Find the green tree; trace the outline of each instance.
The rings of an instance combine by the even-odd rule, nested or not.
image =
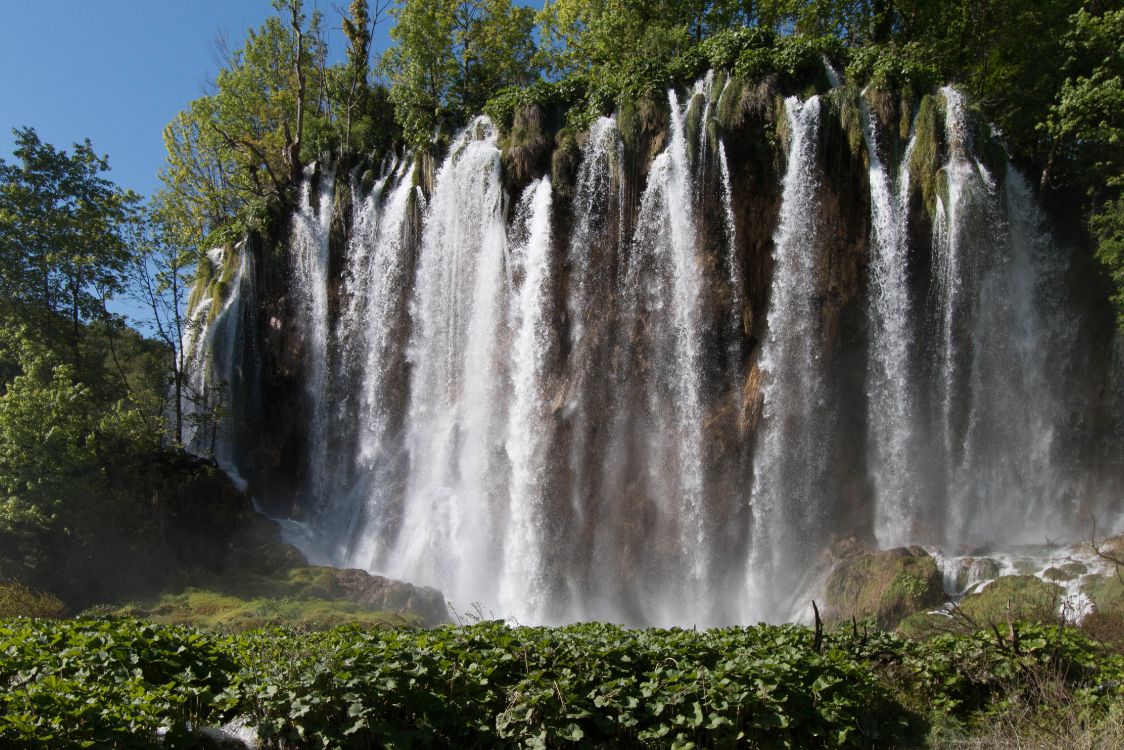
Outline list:
[[[1089,226],[1096,245],[1096,256],[1105,268],[1115,287],[1113,298],[1119,327],[1124,330],[1124,160],[1124,9],[1110,10],[1096,15],[1083,7],[1071,16],[1064,40],[1069,56],[1065,67],[1066,77],[1044,123],[1040,127],[1051,139],[1050,155],[1043,174],[1043,184],[1077,187],[1087,195],[1090,217]]]
[[[302,163],[333,144],[327,100],[326,48],[321,38],[319,13],[306,18],[299,0],[276,4],[287,16],[271,16],[258,30],[250,30],[242,48],[224,54],[224,64],[217,77],[214,92],[191,103],[164,129],[167,163],[161,176],[168,194],[164,203],[199,245],[219,228],[234,237],[263,220],[270,205],[291,205],[291,189],[300,176]]]
[[[0,162],[0,305],[5,316],[25,324],[29,335],[60,352],[79,375],[85,368],[82,345],[88,323],[107,320],[106,301],[122,292],[132,251],[126,240],[126,231],[138,208],[139,196],[121,190],[102,174],[109,169],[106,158],[97,155],[89,141],[75,145],[72,154],[42,142],[32,128],[15,130],[17,163]]]
[[[90,547],[97,545],[107,522],[121,523],[120,506],[136,497],[113,492],[123,466],[156,448],[157,437],[140,411],[123,403],[101,404],[89,388],[76,381],[74,368],[56,362],[48,352],[31,342],[19,342],[22,373],[13,379],[0,399],[0,576],[56,585],[73,571]],[[10,342],[13,331],[4,332]]]
[[[189,235],[184,234],[174,215],[170,214],[161,194],[157,196],[143,220],[137,223],[134,238],[135,251],[129,289],[130,297],[144,308],[148,315],[140,322],[140,326],[159,341],[167,354],[165,360],[171,393],[160,394],[170,401],[170,429],[177,445],[183,443],[186,386],[190,376],[188,359],[182,345],[200,322],[190,319],[186,306],[195,271],[201,260],[201,254]]]
[[[390,36],[398,43],[384,54],[380,67],[391,83],[390,97],[394,104],[396,117],[407,141],[417,149],[425,151],[438,131],[458,124],[482,109],[489,96],[505,86],[526,86],[538,79],[538,71],[533,40],[534,12],[526,8],[514,6],[510,0],[400,0],[390,12],[396,22]]]

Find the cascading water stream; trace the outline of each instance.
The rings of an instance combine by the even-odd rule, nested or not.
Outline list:
[[[552,191],[549,179],[541,178],[527,187],[517,209],[510,256],[521,280],[513,307],[512,328],[515,332],[512,366],[512,403],[505,449],[511,463],[511,489],[503,547],[504,555],[497,599],[504,612],[520,612],[529,621],[542,621],[546,604],[544,594],[545,576],[542,555],[546,542],[543,531],[546,525],[542,469],[551,440],[549,416],[543,387],[554,336],[549,315],[551,276],[551,225]]]
[[[824,401],[819,344],[820,337],[816,293],[815,252],[820,231],[816,221],[819,183],[816,156],[821,106],[817,96],[802,103],[792,96],[785,103],[791,141],[783,184],[779,223],[774,239],[774,267],[768,314],[768,333],[761,350],[760,365],[767,375],[763,389],[764,411],[754,464],[748,607],[745,621],[787,619],[789,603],[785,598],[797,589],[795,577],[807,569],[806,561],[818,552],[827,514],[826,489],[822,485],[827,457],[820,446],[821,413],[829,407]]]
[[[411,309],[412,331],[408,351],[412,377],[406,441],[411,471],[405,488],[401,527],[393,547],[377,561],[397,577],[445,587],[467,601],[496,602],[495,578],[481,572],[499,570],[508,473],[503,454],[507,379],[501,327],[507,317],[506,231],[497,134],[490,121],[480,117],[458,138],[437,175],[419,252]]]
[[[301,191],[300,207],[293,217],[291,243],[295,318],[304,341],[307,362],[305,388],[311,411],[308,429],[309,462],[306,492],[313,503],[323,502],[329,495],[331,477],[328,465],[331,390],[329,341],[328,296],[329,233],[333,211],[334,174],[323,170],[319,176],[319,199],[314,207],[312,200],[312,180],[315,164],[307,169]]]
[[[1121,508],[1094,496],[1096,481],[1077,482],[1068,446],[1081,431],[1086,390],[1069,388],[1083,362],[1065,333],[1075,329],[1064,258],[1049,240],[1029,186],[1014,170],[972,156],[973,123],[955,89],[945,89],[945,137],[926,132],[947,155],[933,182],[934,206],[908,191],[916,135],[899,155],[862,98],[859,105],[869,163],[870,233],[861,238],[830,221],[863,201],[825,169],[855,154],[837,149],[846,90],[786,103],[780,138],[789,151],[778,191],[773,163],[742,143],[734,119],[771,128],[751,90],[707,75],[682,96],[669,91],[666,130],[635,111],[622,138],[615,118],[600,118],[547,179],[506,168],[494,124],[481,117],[457,137],[435,176],[408,158],[384,158],[374,182],[351,175],[352,214],[341,219],[340,279],[328,279],[328,238],[337,188],[330,173],[308,172],[292,223],[288,327],[304,372],[308,472],[293,500],[308,522],[295,539],[326,561],[438,587],[460,607],[477,601],[494,614],[533,624],[604,618],[633,624],[700,625],[791,619],[806,608],[836,537],[874,535],[880,545],[1026,540],[1048,524],[1071,530],[1079,511]],[[233,294],[194,305],[189,317],[208,327],[187,352],[199,362],[197,389],[238,380],[247,342],[236,339],[253,293],[251,255],[234,267],[216,251]],[[214,453],[236,457],[249,453],[219,430]],[[932,219],[932,247],[913,247]],[[858,479],[841,488],[841,464]]]
[[[396,428],[393,410],[401,397],[391,388],[403,354],[397,335],[405,327],[406,307],[402,290],[408,282],[408,248],[406,232],[411,197],[414,191],[411,160],[391,164],[388,173],[377,181],[365,200],[356,209],[350,241],[344,307],[336,327],[337,383],[341,411],[349,418],[349,424],[339,429],[353,439],[340,442],[332,494],[322,502],[330,509],[321,525],[322,535],[337,542],[328,557],[338,564],[369,566],[375,553],[371,543],[383,537],[383,526],[390,515],[384,507],[396,489],[402,454],[394,444]]]
[[[218,311],[208,319],[216,302],[212,296],[199,301],[186,317],[186,329],[182,345],[185,382],[181,397],[183,444],[195,453],[212,455],[217,464],[241,487],[247,485],[237,468],[236,453],[236,393],[243,386],[242,361],[245,332],[248,326],[247,313],[253,310],[255,303],[252,286],[253,259],[243,243],[231,248],[216,248],[209,252],[207,261],[212,267],[212,274],[222,275],[231,262],[227,255],[231,252],[238,258],[229,279],[214,290],[227,289]],[[168,415],[174,420],[174,411]]]
[[[977,309],[970,334],[974,343],[966,391],[959,397],[967,402],[968,413],[962,464],[950,481],[956,502],[950,507],[961,516],[950,519],[959,540],[983,542],[997,537],[1028,543],[1041,542],[1042,525],[1063,526],[1078,513],[1078,488],[1059,454],[1057,433],[1080,404],[1060,386],[1055,371],[1073,359],[1067,332],[1076,329],[1076,322],[1065,315],[1059,295],[1064,283],[1064,255],[1044,234],[1029,184],[1012,166],[1007,165],[1002,196],[992,194],[991,212],[1007,217],[979,272]]]
[[[871,321],[871,342],[869,348],[867,405],[871,436],[871,475],[876,494],[875,535],[880,546],[886,548],[909,543],[912,538],[913,526],[919,516],[915,462],[919,460],[920,453],[915,434],[915,400],[913,386],[918,376],[911,368],[910,350],[913,330],[909,282],[907,230],[909,198],[909,163],[916,141],[915,133],[908,143],[896,176],[889,175],[882,160],[876,120],[867,103],[864,91],[860,98],[864,138],[868,153],[871,214],[871,256],[869,310]]]

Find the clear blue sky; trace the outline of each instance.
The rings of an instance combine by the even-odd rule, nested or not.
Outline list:
[[[215,39],[224,33],[233,49],[240,46],[249,27],[259,26],[273,11],[270,0],[0,0],[0,149],[0,157],[10,161],[14,145],[11,131],[13,127],[33,126],[43,140],[62,148],[88,137],[99,154],[108,154],[114,182],[148,196],[158,185],[157,173],[163,162],[162,130],[176,112],[203,93],[205,84],[216,75]],[[308,6],[323,10],[332,58],[341,57],[345,44],[332,0],[309,0]],[[384,22],[375,34],[384,46],[388,23]],[[346,9],[348,0],[334,0],[336,5]]]

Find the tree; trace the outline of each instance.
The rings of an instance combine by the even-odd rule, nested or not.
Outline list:
[[[107,521],[118,522],[120,516],[109,511],[121,498],[114,496],[115,470],[119,470],[140,452],[156,448],[156,436],[140,412],[121,403],[101,404],[89,388],[76,381],[73,367],[57,363],[49,352],[30,341],[18,342],[23,373],[13,379],[0,399],[0,576],[40,581],[73,573],[63,561],[81,562],[80,549],[97,542],[97,532]]]
[[[433,138],[441,129],[459,124],[482,108],[488,97],[504,86],[531,84],[539,77],[533,40],[534,13],[526,8],[513,6],[510,0],[399,0],[390,12],[396,23],[390,35],[398,43],[384,54],[380,67],[391,83],[390,96],[395,106],[396,117],[407,141],[418,150],[427,150]]]
[[[1065,67],[1067,75],[1054,103],[1041,127],[1051,139],[1050,156],[1043,173],[1043,184],[1071,185],[1087,193],[1089,206],[1089,226],[1096,245],[1096,256],[1108,273],[1115,287],[1112,299],[1116,309],[1118,326],[1124,331],[1124,168],[1124,33],[1124,9],[1106,11],[1099,16],[1081,8],[1071,18],[1065,43],[1070,56]]]
[[[344,116],[343,146],[345,151],[351,150],[352,132],[356,113],[364,110],[371,96],[369,80],[373,34],[374,29],[390,7],[392,0],[376,0],[373,17],[367,0],[352,0],[348,15],[341,14],[342,28],[348,43],[346,62],[342,69],[342,95],[337,94],[336,98],[342,101]]]
[[[165,203],[200,246],[218,229],[235,238],[264,220],[270,205],[292,205],[291,189],[299,180],[303,162],[331,144],[331,130],[318,121],[326,116],[327,79],[322,72],[327,51],[320,37],[320,14],[305,18],[300,0],[289,0],[276,6],[289,12],[287,18],[271,17],[257,30],[250,30],[242,48],[224,53],[224,65],[216,79],[214,92],[194,101],[164,129],[167,165],[161,176],[167,192]]]
[[[139,196],[121,190],[102,174],[109,169],[106,158],[97,155],[89,141],[75,145],[72,154],[42,142],[32,128],[15,130],[17,164],[9,164],[0,159],[0,290],[5,314],[26,324],[29,333],[42,343],[66,352],[69,363],[80,377],[83,372],[82,340],[88,323],[107,319],[105,302],[122,291],[132,255],[124,233],[139,205]]]
[[[134,239],[136,249],[130,281],[130,295],[149,312],[150,317],[142,323],[165,347],[171,386],[169,396],[172,422],[170,426],[177,445],[182,445],[184,435],[185,389],[189,378],[188,361],[183,346],[196,322],[189,319],[185,308],[195,269],[201,260],[200,253],[191,236],[181,232],[179,224],[162,199],[164,195],[158,195],[143,220],[137,223]]]

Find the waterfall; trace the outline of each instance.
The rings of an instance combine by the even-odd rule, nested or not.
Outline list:
[[[722,184],[722,200],[725,238],[727,245],[727,258],[728,280],[734,292],[734,309],[741,307],[740,290],[742,283],[742,270],[738,261],[737,250],[736,220],[734,211],[730,173],[725,146],[720,140],[718,148],[718,154]]]
[[[793,96],[784,102],[790,135],[787,166],[783,184],[779,224],[774,237],[774,267],[768,314],[768,334],[761,351],[760,365],[765,372],[763,424],[754,461],[749,613],[746,620],[777,619],[778,609],[791,606],[783,597],[792,593],[796,575],[807,569],[807,561],[818,552],[828,511],[827,490],[822,484],[828,458],[821,445],[824,413],[831,408],[824,400],[820,355],[820,339],[814,249],[818,241],[817,206],[819,181],[816,155],[821,106],[817,96],[802,103]]]
[[[197,454],[211,455],[219,466],[242,488],[247,484],[238,469],[237,450],[238,428],[244,405],[240,400],[244,391],[243,360],[245,337],[256,302],[252,287],[253,271],[252,258],[243,242],[231,248],[215,248],[208,252],[205,261],[210,267],[210,276],[218,279],[210,288],[212,296],[203,296],[186,315],[186,326],[182,343],[184,384],[181,402],[184,446]],[[174,419],[174,404],[169,404],[169,420]]]
[[[568,325],[570,372],[557,398],[569,430],[567,461],[569,514],[572,533],[588,540],[587,560],[575,554],[567,558],[567,569],[560,570],[566,601],[558,603],[574,617],[588,616],[592,599],[610,597],[587,582],[584,568],[600,563],[605,565],[619,547],[617,536],[608,530],[620,513],[618,504],[597,501],[606,493],[601,481],[603,463],[619,463],[622,458],[601,447],[598,437],[606,431],[606,424],[623,420],[619,409],[608,415],[603,412],[609,389],[601,386],[606,376],[604,328],[612,318],[609,306],[615,282],[620,237],[625,221],[619,171],[623,148],[615,119],[602,116],[592,124],[587,142],[583,146],[573,196],[573,226],[565,259],[570,271],[570,287],[564,301]]]
[[[507,318],[508,276],[505,217],[497,135],[491,122],[481,117],[460,135],[437,174],[433,196],[427,210],[410,309],[412,330],[407,355],[411,373],[406,442],[410,471],[404,491],[401,526],[392,549],[375,562],[397,577],[445,587],[467,601],[496,602],[493,573],[500,569],[501,522],[505,515],[507,466],[504,452],[508,371],[501,328]]]
[[[544,613],[544,576],[542,552],[546,543],[543,532],[545,525],[542,467],[551,437],[543,387],[554,336],[549,315],[551,272],[551,227],[552,189],[548,178],[533,181],[526,189],[517,209],[510,254],[514,274],[522,277],[512,307],[512,329],[515,333],[512,367],[512,403],[505,449],[511,463],[512,475],[507,527],[504,536],[504,557],[499,586],[499,602],[506,612],[521,612],[532,621],[541,621]]]
[[[696,258],[695,218],[693,210],[696,198],[688,154],[685,126],[686,107],[681,108],[672,89],[668,94],[671,117],[670,143],[666,151],[658,157],[653,165],[640,213],[637,244],[650,243],[650,250],[665,256],[656,262],[670,262],[672,281],[670,285],[672,314],[670,322],[674,333],[674,352],[667,362],[673,371],[671,393],[678,407],[673,432],[677,437],[676,444],[681,498],[683,503],[680,533],[688,568],[692,594],[705,596],[707,557],[705,520],[702,507],[704,488],[701,443],[703,412],[701,401],[700,309],[702,293],[702,281]],[[707,98],[704,113],[708,110],[712,75],[702,84],[705,89],[695,91]],[[659,461],[663,456],[653,455],[651,459]],[[701,132],[707,131],[704,118]]]
[[[876,120],[862,92],[860,100],[864,139],[868,154],[871,213],[871,260],[869,302],[871,337],[869,350],[867,403],[871,437],[871,474],[876,495],[875,534],[880,546],[886,548],[910,542],[919,511],[915,466],[921,459],[915,433],[915,401],[913,386],[919,376],[911,367],[910,349],[913,342],[913,315],[909,289],[907,228],[909,197],[908,165],[916,142],[916,133],[909,141],[896,175],[889,175],[882,160]]]
[[[1000,226],[1005,233],[994,239],[976,280],[978,296],[971,334],[974,343],[966,384],[958,395],[968,406],[962,464],[950,483],[955,495],[950,537],[970,543],[1000,538],[1028,543],[1041,542],[1042,527],[1063,527],[1078,517],[1077,489],[1060,454],[1057,434],[1067,422],[1067,416],[1080,408],[1054,373],[1071,360],[1069,334],[1078,324],[1065,313],[1059,295],[1064,283],[1065,256],[1045,235],[1028,183],[1011,165],[1007,166],[1002,195],[992,195],[991,212],[1006,214]]]
[[[337,546],[326,553],[337,564],[369,566],[373,558],[372,541],[380,538],[388,515],[384,507],[396,488],[401,454],[393,445],[396,430],[395,407],[401,399],[393,387],[403,353],[397,335],[405,325],[406,307],[401,291],[408,282],[407,216],[414,187],[411,177],[413,161],[391,162],[386,173],[377,180],[364,200],[354,206],[341,310],[334,335],[337,360],[333,391],[338,403],[336,423],[332,426],[339,439],[331,495],[323,500],[322,536],[335,540]],[[359,186],[352,184],[353,194],[358,194]]]
[[[319,195],[315,207],[312,198],[312,187],[315,165],[311,165],[306,171],[301,190],[300,206],[293,218],[291,240],[292,273],[294,317],[304,344],[307,361],[305,390],[310,406],[308,441],[311,447],[306,491],[312,504],[323,501],[328,495],[330,477],[328,463],[329,452],[330,396],[328,293],[329,233],[333,211],[334,173],[322,170],[319,176]]]
[[[256,483],[260,445],[304,460],[272,469],[294,482],[294,539],[315,559],[441,588],[454,604],[533,624],[603,618],[638,625],[710,625],[795,618],[814,595],[837,539],[880,545],[940,544],[955,559],[959,546],[1042,542],[1041,535],[1080,533],[1089,518],[1120,519],[1119,464],[1111,455],[1121,421],[1094,412],[1113,398],[1087,363],[1110,370],[1072,335],[1086,327],[1066,251],[1052,240],[1029,183],[1010,165],[978,157],[974,141],[988,137],[955,88],[941,89],[945,117],[936,134],[916,128],[900,150],[864,92],[857,101],[867,162],[848,147],[847,91],[784,101],[785,118],[776,130],[785,155],[742,140],[752,127],[773,136],[772,110],[753,89],[708,75],[686,90],[667,91],[666,121],[657,106],[595,119],[586,134],[561,136],[549,173],[516,169],[495,124],[481,116],[457,135],[434,173],[427,157],[388,156],[337,177],[328,169],[309,168],[290,227],[287,305],[263,298],[262,334],[300,374],[262,390],[305,402],[303,440],[251,434],[234,403],[215,429],[188,430],[190,447]],[[199,330],[185,344],[194,390],[213,406],[247,391],[256,293],[251,252],[214,250],[188,317]],[[910,159],[919,156],[933,178],[933,191],[911,193]],[[869,197],[869,228],[846,222]],[[1091,462],[1088,446],[1107,443]],[[824,63],[833,89],[842,83]]]

